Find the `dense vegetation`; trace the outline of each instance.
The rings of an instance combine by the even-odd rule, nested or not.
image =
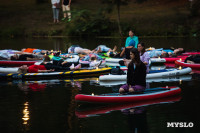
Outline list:
[[[51,4],[49,0],[31,0],[27,1],[21,0],[13,0],[11,1],[7,1],[1,2],[0,7],[0,14],[1,18],[0,25],[1,30],[0,32],[0,36],[4,37],[33,36],[103,36],[113,36],[117,37],[127,35],[127,32],[130,28],[134,30],[137,35],[144,36],[194,36],[192,37],[200,36],[200,10],[199,12],[200,2],[197,0],[193,0],[192,2],[188,0],[83,0],[72,0],[71,8],[73,20],[69,22],[63,21],[58,24],[54,24],[52,19],[52,15]],[[60,18],[62,18],[62,11],[60,14]]]

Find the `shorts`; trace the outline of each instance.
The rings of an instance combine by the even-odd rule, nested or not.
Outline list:
[[[33,49],[33,53],[39,53],[43,50],[39,49],[35,49],[34,51]]]
[[[140,85],[135,85],[130,87],[133,88],[135,92],[140,92],[145,90],[145,87]],[[129,92],[129,85],[127,84],[124,85],[119,88],[123,88],[125,92]]]
[[[70,7],[67,5],[63,5],[62,8],[63,11],[70,11]]]
[[[70,6],[68,5],[64,5],[62,6],[63,12],[68,11],[67,13],[68,17],[68,19],[72,19],[71,18]],[[64,17],[66,17],[65,14],[64,12]]]

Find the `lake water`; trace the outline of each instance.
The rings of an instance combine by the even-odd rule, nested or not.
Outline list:
[[[83,47],[86,48],[92,49],[96,48],[99,44],[104,44],[112,48],[116,45],[119,47],[123,47],[125,44],[125,38],[122,39],[118,38],[93,38],[89,39],[79,38],[72,37],[74,38],[31,38],[11,39],[0,39],[0,49],[15,49],[19,50],[23,48],[28,48],[26,47],[35,48],[52,50],[59,50],[66,51],[66,50],[70,45],[74,44],[78,44]],[[174,48],[182,47],[187,51],[200,50],[200,46],[199,41],[200,43],[200,38],[174,38],[176,37],[170,38],[149,38],[145,37],[147,38],[139,38],[140,41],[145,43],[146,47],[165,48],[175,47]]]
[[[100,84],[97,77],[82,79],[43,80],[39,81],[22,81],[18,80],[14,81],[0,81],[0,131],[7,133],[79,133],[159,133],[198,133],[200,128],[200,117],[199,113],[200,97],[200,74],[193,74],[184,76],[170,78],[164,82],[152,82],[148,85],[152,87],[179,86],[182,90],[181,95],[179,96],[153,101],[154,104],[146,103],[140,103],[140,106],[136,103],[116,105],[94,105],[77,103],[74,99],[75,95],[80,93],[87,94],[98,94],[116,92],[120,86],[105,86]],[[109,38],[105,39],[96,38],[98,39],[63,38],[53,38],[49,39],[43,38],[37,38],[33,39],[0,39],[0,49],[19,49],[26,47],[30,47],[53,50],[60,50],[65,51],[70,44],[79,44],[83,47],[92,49],[101,44],[105,44],[111,47],[115,45],[119,47],[124,45],[124,39],[121,40],[116,38],[112,39]],[[190,50],[200,50],[200,39],[194,38],[142,38],[141,40],[147,44],[147,47],[153,46],[157,48],[164,47],[182,47],[189,51]],[[186,124],[192,122],[194,126],[181,128],[173,127],[167,127],[167,122],[186,122]]]

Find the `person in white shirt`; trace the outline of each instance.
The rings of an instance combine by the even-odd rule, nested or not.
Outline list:
[[[59,23],[59,12],[60,4],[60,0],[51,0],[52,7],[53,13],[54,24],[55,23]]]

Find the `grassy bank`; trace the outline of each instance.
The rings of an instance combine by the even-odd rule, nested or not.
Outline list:
[[[127,31],[130,27],[134,29],[137,35],[144,36],[198,36],[200,27],[199,28],[200,22],[199,17],[190,17],[189,3],[188,0],[148,0],[142,3],[138,3],[131,1],[126,5],[121,7],[121,11],[120,13],[121,19],[121,23],[123,34],[127,34]],[[51,4],[50,1],[44,0],[41,4],[34,0],[27,1],[21,0],[13,0],[11,1],[7,1],[1,2],[0,7],[0,17],[1,15],[0,28],[1,28],[0,35],[4,37],[30,36],[65,36],[70,35],[68,31],[73,30],[76,28],[72,21],[69,23],[65,22],[61,22],[58,24],[53,24]],[[77,0],[72,0],[72,4],[71,7],[72,11],[78,11],[86,9],[93,13],[98,12],[98,9],[102,9],[106,5],[101,4],[99,0],[83,0],[85,1]],[[113,28],[113,32],[110,36],[118,36],[118,32],[116,20],[117,18],[117,11],[114,9],[112,13],[105,15],[112,22]],[[60,18],[62,18],[62,11],[60,14]]]

